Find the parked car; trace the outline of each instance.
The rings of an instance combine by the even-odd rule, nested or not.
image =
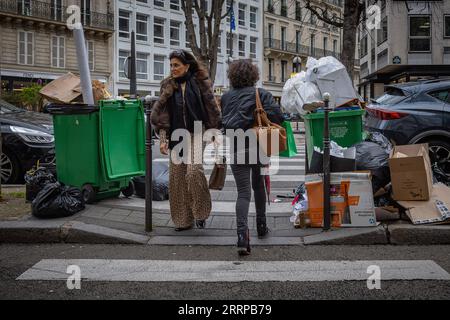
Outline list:
[[[450,177],[450,80],[441,79],[406,83],[387,86],[384,94],[366,107],[365,126],[368,130],[381,132],[395,144],[400,145],[423,143],[428,143],[431,162],[439,167]]]
[[[33,112],[18,108],[0,99],[0,110],[1,132],[2,143],[1,166],[1,177],[2,183],[22,183],[24,174],[38,162],[43,163],[51,163],[55,161],[54,145],[53,126],[52,117],[47,114]]]

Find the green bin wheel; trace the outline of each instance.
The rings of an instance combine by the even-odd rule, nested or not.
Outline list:
[[[134,194],[135,190],[134,184],[132,180],[130,180],[127,188],[121,189],[122,194],[126,197],[130,197]]]
[[[96,193],[93,187],[89,184],[84,184],[81,189],[84,201],[86,202],[84,203],[90,204],[94,203],[96,197]]]

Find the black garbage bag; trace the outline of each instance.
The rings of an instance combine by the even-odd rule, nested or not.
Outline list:
[[[364,141],[353,146],[356,148],[356,164],[357,170],[370,170],[372,175],[372,184],[373,192],[376,193],[379,189],[384,187],[391,181],[390,172],[388,161],[389,157],[389,152],[381,145],[377,143],[370,141]]]
[[[442,183],[448,186],[450,186],[450,179],[448,175],[439,167],[437,163],[433,163],[435,164],[432,164],[433,178],[433,183]]]
[[[36,169],[28,171],[25,175],[24,178],[26,185],[26,200],[30,202],[34,200],[38,192],[46,185],[50,183],[55,183],[56,179],[55,175],[51,169],[46,167],[40,167]]]
[[[163,201],[169,199],[169,168],[167,164],[161,163],[153,163],[152,174],[152,188],[153,186],[152,195],[152,200],[157,201]],[[145,176],[132,178],[135,185],[135,195],[141,198],[145,198]]]
[[[46,184],[33,201],[32,204],[32,212],[33,216],[46,219],[53,218],[59,218],[71,216],[79,211],[84,210],[85,206],[82,194],[80,190],[76,188],[65,186],[63,186],[58,182]]]

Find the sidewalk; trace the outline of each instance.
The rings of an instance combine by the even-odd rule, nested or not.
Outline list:
[[[153,210],[153,230],[150,234],[145,232],[145,214],[141,206],[143,199],[116,199],[89,206],[84,211],[66,219],[40,220],[30,216],[18,221],[0,221],[0,243],[60,243],[105,244],[137,244],[162,245],[235,245],[236,239],[235,217],[224,211],[216,210],[207,221],[206,230],[194,229],[182,232],[175,232],[168,212],[163,210]],[[397,221],[389,224],[384,223],[372,228],[342,228],[323,233],[321,228],[297,229],[280,212],[287,203],[278,204],[271,204],[268,214],[268,224],[271,232],[269,237],[261,240],[257,238],[254,224],[255,218],[254,214],[250,214],[249,219],[252,245],[360,245],[419,245],[450,244],[450,225],[430,226],[415,226],[406,221]],[[221,209],[221,204],[215,203],[216,209]]]

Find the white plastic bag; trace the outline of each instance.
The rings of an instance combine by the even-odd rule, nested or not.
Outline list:
[[[320,92],[318,88],[315,84],[306,81],[306,73],[302,71],[294,77],[288,80],[285,85],[282,93],[281,104],[285,110],[291,113],[295,113],[306,114],[306,110],[303,110],[303,105],[315,102],[320,101]]]

